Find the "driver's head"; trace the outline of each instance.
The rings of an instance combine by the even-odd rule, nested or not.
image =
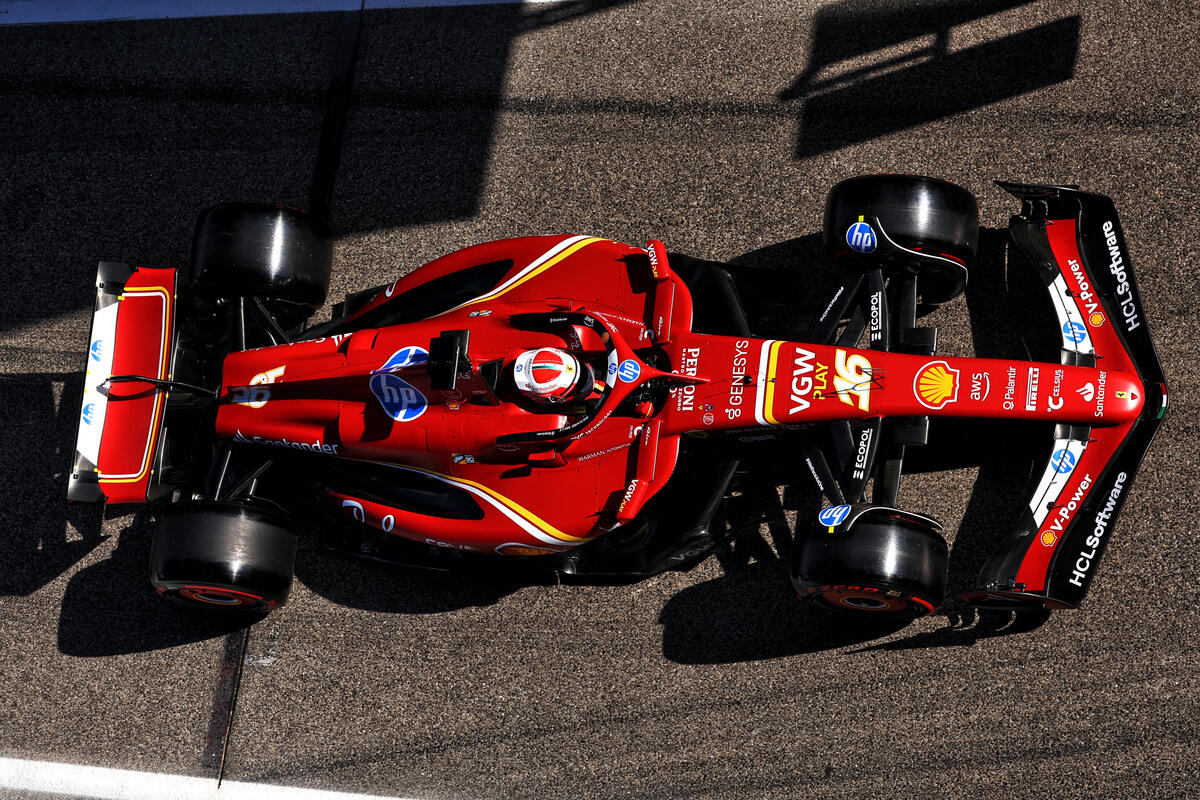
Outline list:
[[[514,378],[517,388],[529,398],[546,403],[561,403],[573,401],[580,397],[585,386],[590,389],[592,381],[591,370],[571,354],[558,348],[545,347],[523,352],[517,358],[514,365]]]

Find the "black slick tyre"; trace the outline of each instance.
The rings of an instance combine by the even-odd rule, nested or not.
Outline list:
[[[912,516],[890,513],[895,510],[876,507],[853,520],[849,525],[831,530],[819,524],[797,535],[792,556],[792,581],[800,599],[810,606],[826,610],[884,619],[908,619],[931,614],[943,598],[947,581],[948,550],[945,540],[933,527]]]
[[[303,211],[279,206],[247,203],[230,203],[210,207],[200,213],[194,234],[192,256],[192,287],[198,295],[209,297],[256,297],[269,303],[274,310],[287,309],[286,318],[306,317],[325,301],[330,280],[332,255],[331,240],[311,216]]]
[[[969,267],[976,253],[979,227],[977,202],[971,192],[960,186],[940,179],[914,175],[883,174],[852,177],[832,187],[826,202],[823,235],[826,251],[839,267],[851,270],[882,265],[886,271],[908,270],[917,273],[920,301],[927,306],[939,305],[961,294],[966,285]],[[877,220],[889,242],[876,241],[882,232],[876,231],[863,243],[855,235],[859,225]]]
[[[283,604],[288,597],[293,577],[297,547],[297,537],[289,520],[281,513],[243,503],[201,502],[177,503],[166,508],[154,528],[151,551],[151,581],[159,595],[190,605],[218,609],[241,609],[265,612]]]

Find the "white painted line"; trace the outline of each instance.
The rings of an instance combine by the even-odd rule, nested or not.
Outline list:
[[[168,797],[177,800],[406,800],[399,798],[233,781],[223,781],[219,787],[215,779],[85,766],[61,763],[0,758],[0,791],[11,790],[27,793],[47,793],[99,800],[163,800]]]
[[[344,11],[396,9],[506,4],[540,4],[560,2],[565,0],[365,0],[281,0],[7,0],[0,3],[0,25],[139,20]]]

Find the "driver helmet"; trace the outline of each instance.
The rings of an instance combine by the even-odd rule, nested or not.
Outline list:
[[[517,357],[514,367],[514,377],[517,388],[529,398],[547,403],[563,403],[580,398],[582,386],[590,386],[592,381],[591,370],[570,353],[557,348],[544,347],[523,352]]]

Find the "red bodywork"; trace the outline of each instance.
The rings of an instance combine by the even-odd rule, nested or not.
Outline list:
[[[228,355],[225,362],[216,432],[226,439],[390,464],[399,470],[413,470],[471,494],[484,514],[480,520],[448,519],[388,506],[343,491],[327,490],[327,502],[380,529],[427,543],[464,550],[528,555],[566,550],[631,520],[673,474],[681,437],[854,418],[916,415],[1044,420],[1093,426],[1093,440],[1119,442],[1143,408],[1142,383],[1119,345],[1100,369],[1042,363],[908,354],[692,333],[691,293],[670,268],[661,242],[642,249],[592,237],[524,237],[479,245],[443,257],[395,282],[349,319],[369,313],[430,282],[479,265],[511,260],[511,266],[494,288],[447,311],[419,321]],[[512,383],[512,364],[519,352],[545,345],[568,349],[592,363],[607,399],[589,424],[565,437],[504,443],[500,436],[558,429],[578,416],[548,412],[521,398]],[[454,391],[435,390],[422,355],[440,333],[470,330],[470,368],[462,366]],[[510,321],[513,314],[580,311],[602,322],[604,335],[587,326],[563,324],[553,331],[516,329]],[[1113,452],[1104,445],[1086,448],[1066,479],[1088,482]],[[641,385],[666,379],[673,386],[664,404],[619,404]],[[1021,569],[1031,591],[1038,589],[1053,547],[1032,549]],[[1099,343],[1113,323],[1077,298],[1090,335]],[[1053,546],[1065,520],[1048,514],[1039,534]],[[480,365],[499,360],[503,364],[494,390],[479,372]],[[643,360],[651,347],[666,357],[658,370]],[[1073,231],[1056,242],[1055,247],[1073,247]]]

